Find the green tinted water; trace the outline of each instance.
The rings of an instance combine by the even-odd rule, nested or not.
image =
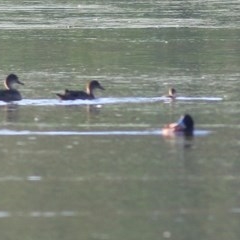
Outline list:
[[[238,2],[206,2],[202,4],[191,1],[184,5],[181,1],[153,1],[146,3],[139,1],[98,2],[92,1],[79,2],[73,1],[66,3],[59,1],[46,2],[30,1],[3,1],[0,5],[0,32],[1,66],[0,75],[3,80],[9,72],[15,72],[26,85],[18,87],[25,99],[13,105],[0,102],[0,157],[0,227],[2,239],[145,239],[239,239],[239,147],[239,92],[238,88],[239,70],[239,41]],[[55,94],[66,89],[83,89],[89,79],[98,79],[107,90],[95,92],[98,99],[89,105],[85,102],[69,103],[60,102]],[[193,139],[163,137],[160,130],[164,124],[174,121],[184,112],[193,114],[196,124],[196,133]],[[181,98],[173,103],[157,97],[165,96],[169,86],[174,86]],[[211,101],[210,97],[218,97],[223,100]]]

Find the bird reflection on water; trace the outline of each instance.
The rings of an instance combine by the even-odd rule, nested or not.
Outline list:
[[[165,140],[175,146],[180,146],[185,149],[188,149],[193,147],[194,141],[194,137],[193,133],[182,132],[182,133],[175,134],[170,136],[171,135],[165,136],[167,135],[163,135],[164,140]]]
[[[2,112],[4,112],[5,121],[10,123],[14,123],[18,121],[19,119],[19,106],[17,104],[11,103],[9,104],[7,104],[0,107],[1,110],[2,108]]]

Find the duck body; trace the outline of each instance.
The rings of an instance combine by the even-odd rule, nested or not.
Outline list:
[[[19,91],[14,88],[13,85],[17,83],[18,84],[24,85],[24,83],[20,82],[17,76],[18,75],[13,74],[9,74],[5,80],[4,83],[6,89],[1,89],[0,92],[0,101],[4,101],[8,102],[13,101],[17,101],[22,100],[22,97]]]
[[[76,99],[85,100],[90,100],[95,99],[95,97],[93,93],[94,89],[98,89],[105,90],[100,84],[98,81],[94,80],[88,83],[86,88],[86,92],[84,91],[70,90],[66,89],[64,93],[65,94],[59,94],[61,93],[55,94],[62,100],[78,100]]]
[[[86,100],[91,100],[95,98],[94,95],[91,95],[83,91],[78,91],[70,90],[66,89],[64,94],[57,94],[57,96],[58,96],[63,100],[75,100],[79,99]]]
[[[13,101],[18,101],[22,100],[22,97],[19,91],[15,89],[11,89],[7,90],[7,89],[5,90],[0,90],[0,101],[4,101],[8,102]]]
[[[181,116],[177,122],[168,124],[169,125],[164,126],[164,127],[162,130],[162,134],[166,136],[171,135],[177,134],[179,133],[183,133],[186,135],[192,135],[194,130],[194,121],[191,115],[187,114]]]

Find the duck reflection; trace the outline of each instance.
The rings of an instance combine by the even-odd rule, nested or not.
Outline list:
[[[165,140],[169,142],[170,143],[175,146],[179,146],[184,149],[189,149],[193,147],[194,139],[194,135],[192,134],[184,133],[180,133],[182,134],[169,135],[167,136],[163,135]]]
[[[97,105],[87,105],[86,108],[87,113],[92,114],[96,114],[96,115],[100,114],[100,112],[101,106]]]
[[[4,113],[5,111],[4,117],[5,115],[5,121],[8,122],[17,122],[19,118],[19,114],[18,110],[19,106],[18,105],[13,103],[8,103],[10,104],[7,104],[3,106],[1,106],[1,110],[2,109]]]
[[[78,119],[79,123],[89,124],[90,123],[93,121],[95,122],[99,118],[101,110],[102,105],[95,105],[89,104],[91,105],[66,105],[65,108],[66,109],[68,118]]]
[[[85,109],[87,114],[92,115],[96,115],[100,114],[100,113],[102,106],[100,105],[94,105],[90,104],[92,105],[79,105],[81,106],[73,105],[66,105],[66,108],[71,109],[77,110],[77,113],[80,109],[81,110],[84,108]]]

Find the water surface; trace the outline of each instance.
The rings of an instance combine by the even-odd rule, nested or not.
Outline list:
[[[11,72],[15,72],[26,85],[19,87],[24,99],[14,103],[0,102],[1,139],[0,158],[0,227],[2,239],[120,239],[138,240],[173,239],[239,239],[239,155],[239,76],[239,1],[178,1],[73,1],[29,1],[3,0],[0,4],[1,79]],[[55,94],[66,89],[83,89],[89,79],[97,79],[107,91],[96,91],[96,101],[60,101]],[[161,128],[167,123],[176,121],[185,111],[194,116],[196,129],[193,137],[162,137]],[[176,87],[178,94],[177,100],[172,101],[165,97],[169,87]]]

